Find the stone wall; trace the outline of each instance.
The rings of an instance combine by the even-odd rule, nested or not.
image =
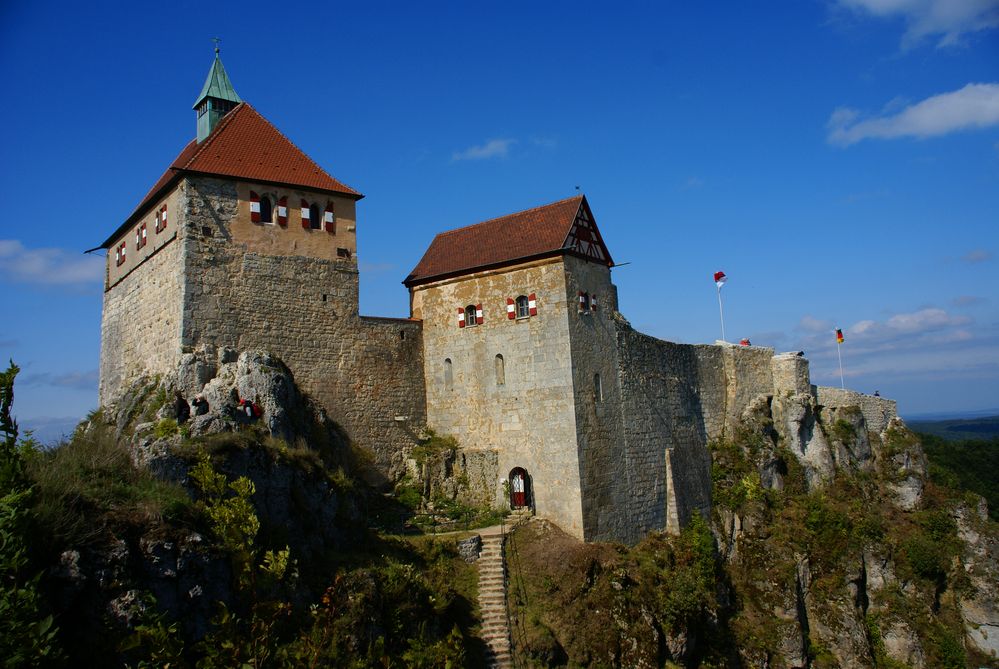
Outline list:
[[[164,374],[174,369],[180,355],[183,248],[177,237],[180,229],[178,211],[182,195],[175,190],[158,203],[154,210],[121,235],[108,250],[102,311],[99,398],[101,406],[111,402],[129,380],[144,374]],[[164,203],[168,204],[168,227],[159,234],[155,232],[154,214]],[[144,222],[147,227],[147,243],[140,249],[136,249],[135,232]],[[118,266],[115,261],[115,249],[122,241],[126,246],[126,262]]]
[[[896,401],[851,390],[832,387],[819,387],[813,386],[815,398],[820,407],[835,408],[841,408],[851,406],[859,407],[864,416],[869,431],[880,434],[886,429],[891,420],[898,417]]]
[[[618,539],[634,543],[650,530],[666,528],[668,515],[672,515],[684,525],[693,513],[710,509],[710,460],[706,446],[709,437],[706,419],[708,415],[724,416],[724,359],[714,347],[691,346],[663,341],[635,331],[622,318],[616,324],[622,404],[624,441],[621,455],[626,470],[627,504],[620,511],[627,520],[622,526]],[[667,468],[667,449],[669,454],[673,489],[668,489]],[[703,404],[702,388],[709,391],[705,396],[713,406]],[[670,508],[666,499],[676,499],[677,508]]]
[[[618,362],[614,315],[617,309],[616,292],[611,283],[610,270],[607,266],[568,255],[564,258],[566,301],[569,306],[568,317],[569,344],[571,351],[577,448],[582,496],[583,536],[588,540],[616,540],[628,535],[626,528],[632,523],[627,510],[629,493],[628,481],[631,465],[620,453],[623,442],[620,386],[617,372]],[[596,299],[596,309],[581,311],[578,306],[578,294],[582,291]]]
[[[414,287],[411,297],[413,316],[423,320],[425,351],[425,375],[429,426],[438,433],[455,436],[464,449],[495,450],[498,454],[498,471],[493,487],[496,504],[508,504],[502,484],[514,467],[524,467],[530,476],[536,512],[558,523],[566,531],[583,538],[579,456],[576,445],[576,422],[573,393],[573,363],[569,346],[569,320],[576,308],[575,296],[570,304],[562,260],[556,258]],[[536,293],[537,316],[510,320],[507,315],[507,298]],[[460,328],[457,321],[458,307],[482,304],[484,323]],[[503,379],[497,377],[498,356],[502,356]]]
[[[260,242],[241,242],[255,234],[268,235],[271,231],[248,221],[248,208],[237,196],[243,187],[227,181],[202,178],[187,180],[186,274],[183,343],[186,350],[201,345],[270,351],[287,363],[300,387],[321,404],[355,444],[371,454],[379,471],[391,477],[404,469],[404,449],[415,442],[415,430],[425,422],[426,412],[422,373],[422,340],[420,323],[404,319],[363,318],[358,315],[358,275],[356,257],[336,257],[337,235],[316,231],[276,229],[283,237],[302,236],[309,244],[324,243],[330,248],[324,254],[312,248],[313,256],[287,255],[284,242],[277,245],[281,255],[265,254]]]

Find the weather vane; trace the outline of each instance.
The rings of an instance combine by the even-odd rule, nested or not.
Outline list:
[[[211,39],[215,44],[215,53],[219,54],[220,50],[219,46],[222,40],[223,39],[216,37],[211,38]]]

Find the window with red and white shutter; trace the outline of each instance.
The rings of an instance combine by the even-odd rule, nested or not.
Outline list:
[[[507,311],[508,319],[512,320],[516,318],[516,304],[514,299],[507,297]]]
[[[261,220],[260,197],[256,192],[250,190],[250,220],[254,223],[259,223]]]
[[[532,293],[528,297],[529,316],[536,316],[538,312],[537,310],[536,293]]]
[[[284,227],[286,227],[288,223],[288,217],[287,196],[279,198],[278,203],[278,224]]]
[[[457,307],[457,323],[459,328],[463,328],[466,326],[465,317],[465,309],[462,307]]]
[[[300,204],[301,208],[301,212],[302,226],[305,229],[310,229],[311,227],[309,204],[305,199],[302,199]]]
[[[326,206],[324,214],[324,225],[326,232],[335,234],[336,230],[335,218],[333,204],[330,200]]]

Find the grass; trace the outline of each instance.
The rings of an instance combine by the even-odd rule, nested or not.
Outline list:
[[[78,431],[71,440],[47,451],[35,451],[28,460],[28,474],[35,486],[36,491],[33,512],[49,546],[66,548],[90,543],[105,535],[109,527],[121,524],[133,524],[166,517],[182,519],[191,514],[191,501],[181,486],[157,480],[149,471],[134,466],[125,447],[114,439],[111,429],[95,422],[86,432]]]

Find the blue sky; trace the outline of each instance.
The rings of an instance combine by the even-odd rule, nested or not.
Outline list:
[[[585,192],[614,258],[622,313],[642,331],[678,342],[711,342],[721,336],[712,272],[723,269],[729,277],[724,293],[727,338],[807,353],[815,383],[839,384],[833,327],[844,328],[843,359],[848,387],[898,398],[902,415],[999,407],[999,0],[836,0],[705,3],[172,3],[81,3],[10,0],[0,5],[0,72],[6,85],[0,187],[8,214],[0,223],[0,355],[21,365],[15,408],[23,426],[42,429],[95,408],[103,260],[82,254],[118,226],[195,131],[194,101],[212,61],[212,36],[222,36],[222,57],[236,90],[334,176],[367,195],[357,210],[362,314],[407,316],[408,295],[400,283],[437,232]]]

